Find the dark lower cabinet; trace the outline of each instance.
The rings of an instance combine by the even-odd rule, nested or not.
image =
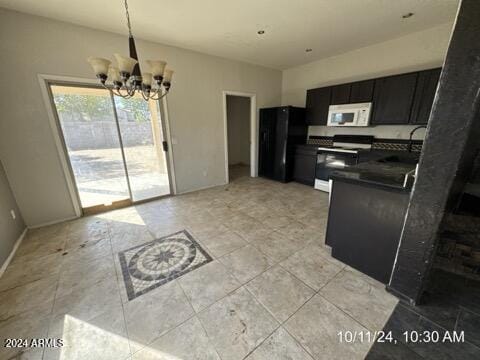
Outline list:
[[[413,105],[410,119],[410,123],[415,124],[427,124],[433,103],[441,71],[440,67],[439,69],[433,69],[419,72]]]
[[[317,157],[317,151],[316,147],[310,146],[297,146],[295,152],[294,163],[293,180],[297,182],[302,183],[306,185],[313,186],[315,181],[315,173]]]
[[[259,165],[258,172],[260,176],[284,182],[292,181],[293,176],[295,151],[296,145],[303,144],[306,142],[307,134],[307,126],[305,120],[305,109],[289,106],[281,107],[260,109],[259,140]]]
[[[409,199],[409,192],[405,191],[389,189],[354,181],[344,181],[334,178],[331,192],[326,239],[326,244],[332,247],[332,256],[341,261],[383,283],[388,283],[391,274],[402,229],[404,216],[406,211]]]
[[[331,98],[331,87],[327,87],[325,88],[319,88],[315,89],[307,90],[306,101],[306,123],[309,125],[327,125],[328,112],[330,104]]]
[[[418,73],[407,73],[409,74],[396,75],[378,79],[375,81],[374,98],[374,109],[371,121],[371,125],[400,124],[408,124],[410,120],[410,115],[414,97],[416,84]]]

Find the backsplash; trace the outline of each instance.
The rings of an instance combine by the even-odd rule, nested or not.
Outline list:
[[[317,145],[328,146],[332,146],[333,142],[333,137],[323,136],[310,136],[307,141],[307,144],[310,145]]]
[[[372,149],[377,150],[407,151],[409,141],[402,139],[389,139],[375,138],[372,144]],[[307,141],[307,144],[312,145],[327,146],[331,146],[333,143],[333,137],[327,136],[320,136],[310,135]],[[417,152],[421,152],[423,143],[423,141],[419,140],[412,140],[412,151]]]
[[[372,150],[381,150],[402,151],[408,151],[408,140],[394,139],[375,139],[372,145]],[[423,143],[423,141],[417,140],[413,140],[412,143],[412,152],[421,152]]]

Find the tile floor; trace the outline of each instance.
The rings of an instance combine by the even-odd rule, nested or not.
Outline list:
[[[323,244],[327,213],[328,195],[296,183],[283,184],[259,178],[250,178],[237,172],[229,185],[169,198],[82,219],[29,231],[13,261],[0,281],[0,338],[63,338],[63,348],[31,349],[21,354],[17,349],[0,348],[0,359],[113,359],[117,360],[162,359],[249,359],[363,359],[369,351],[371,343],[340,344],[337,333],[342,330],[381,330],[397,303],[397,299],[385,291],[383,285],[333,259]],[[211,261],[129,301],[118,253],[123,251],[185,229],[211,257]]]
[[[124,251],[119,252],[119,257],[125,285],[129,301],[148,292],[206,264],[212,260],[211,256],[198,244],[186,230],[184,230],[134,247]]]

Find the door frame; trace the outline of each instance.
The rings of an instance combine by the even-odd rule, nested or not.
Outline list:
[[[225,183],[229,184],[228,143],[227,99],[227,95],[246,97],[250,99],[250,177],[258,177],[258,167],[257,163],[258,157],[258,131],[259,133],[257,117],[256,94],[254,93],[253,93],[226,90],[222,91],[223,109],[224,135],[224,145],[225,167]]]
[[[51,93],[50,85],[55,85],[95,87],[102,88],[98,81],[93,79],[45,74],[38,74],[38,79],[49,122],[50,127],[68,190],[76,217],[80,217],[84,215],[75,179],[68,155],[62,132]],[[167,141],[168,149],[166,158],[170,183],[171,195],[176,195],[176,189],[171,141],[170,127],[168,121],[166,96],[162,101],[160,108],[161,118],[165,141]],[[133,205],[160,198],[165,196],[134,202],[131,198],[130,200]]]

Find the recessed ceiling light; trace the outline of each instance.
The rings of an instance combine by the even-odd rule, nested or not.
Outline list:
[[[411,17],[415,14],[411,12],[410,12],[408,13],[407,13],[403,15],[402,16],[403,19],[406,19]]]
[[[307,52],[312,52],[312,49],[311,48],[307,48],[306,47],[305,52],[309,53]]]
[[[264,30],[260,30],[256,32],[258,33],[256,34],[262,35],[266,32]]]

